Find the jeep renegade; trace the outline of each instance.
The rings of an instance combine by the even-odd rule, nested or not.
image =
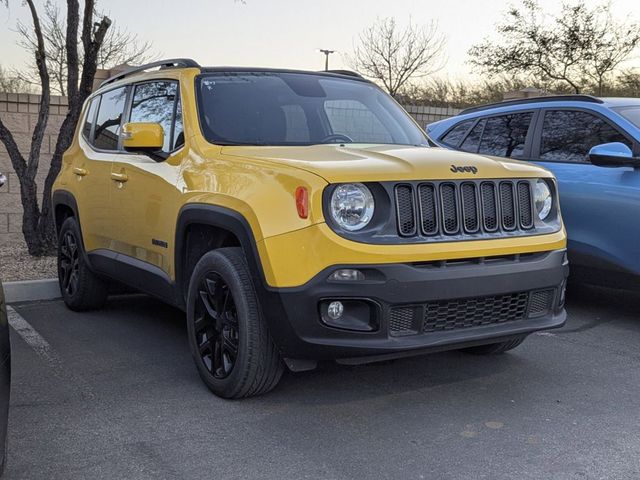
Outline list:
[[[65,304],[74,311],[102,307],[113,281],[153,295],[186,311],[190,348],[201,378],[215,394],[228,398],[247,397],[272,390],[286,367],[295,371],[308,370],[324,359],[353,364],[456,348],[479,354],[499,354],[517,346],[532,332],[561,326],[565,322],[566,236],[561,220],[555,181],[548,171],[526,163],[432,148],[424,132],[395,101],[374,84],[349,71],[313,72],[251,68],[203,68],[192,60],[178,59],[148,64],[107,80],[87,101],[72,145],[66,153],[52,196],[59,239],[59,280]]]

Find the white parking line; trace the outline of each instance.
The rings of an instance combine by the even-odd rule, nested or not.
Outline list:
[[[10,306],[7,306],[7,311],[9,324],[36,353],[38,356],[52,367],[56,368],[60,366],[60,359],[50,345],[24,318]]]
[[[65,383],[73,388],[84,398],[88,400],[95,398],[90,385],[82,378],[66,370],[61,359],[57,353],[45,339],[16,311],[11,306],[7,306],[8,321],[10,325],[16,332],[53,371],[55,376],[65,381]]]

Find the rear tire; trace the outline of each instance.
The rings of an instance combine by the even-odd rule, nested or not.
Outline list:
[[[222,248],[205,254],[197,263],[190,280],[187,301],[187,322],[190,348],[200,376],[209,389],[218,396],[231,399],[260,395],[273,389],[278,383],[284,371],[283,363],[262,316],[258,299],[256,295],[247,263],[241,248]]]
[[[63,299],[68,308],[75,311],[83,311],[102,308],[106,302],[108,295],[108,287],[107,283],[91,271],[86,261],[86,256],[78,223],[74,217],[69,217],[62,224],[58,239],[58,275],[60,288]]]
[[[480,355],[497,355],[502,354],[519,346],[525,340],[526,336],[522,336],[503,342],[466,348],[460,351],[471,354]]]

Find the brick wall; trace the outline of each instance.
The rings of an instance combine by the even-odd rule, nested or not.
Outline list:
[[[36,121],[40,99],[39,95],[23,94],[0,93],[0,117],[5,125],[12,133],[23,155],[27,156],[32,132]],[[9,158],[4,146],[0,142],[0,171],[8,177],[8,183],[0,189],[0,245],[22,241],[22,211],[20,197],[20,187]],[[37,180],[40,195],[49,166],[50,156],[54,148],[58,131],[66,113],[67,105],[67,97],[52,96],[51,103],[50,116],[41,152],[41,158]],[[406,109],[423,128],[428,123],[455,115],[458,110],[447,108],[407,105]]]
[[[39,109],[40,95],[0,93],[0,117],[5,125],[13,134],[17,144],[23,155],[27,157],[31,141],[31,137]],[[23,241],[22,229],[22,212],[19,183],[4,145],[0,142],[0,171],[6,175],[8,180],[4,187],[0,187],[0,245]],[[40,164],[37,177],[39,194],[41,194],[45,178],[49,168],[50,156],[54,148],[58,132],[67,110],[67,97],[52,96],[51,100],[50,115],[42,146]]]
[[[426,124],[445,119],[455,115],[461,110],[448,107],[416,106],[415,105],[404,105],[404,107],[411,116],[417,121],[420,126],[424,128]]]

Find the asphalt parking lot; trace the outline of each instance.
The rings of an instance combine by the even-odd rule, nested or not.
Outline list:
[[[105,311],[80,314],[70,312],[59,302],[19,305],[14,307],[49,345],[38,353],[12,330],[13,372],[7,479],[263,479],[632,479],[640,476],[640,297],[601,290],[588,290],[569,296],[569,321],[564,329],[534,336],[513,352],[500,357],[476,357],[454,352],[355,367],[326,365],[314,372],[287,375],[272,394],[244,401],[224,401],[212,396],[200,381],[189,355],[183,314],[145,296],[113,298]]]

